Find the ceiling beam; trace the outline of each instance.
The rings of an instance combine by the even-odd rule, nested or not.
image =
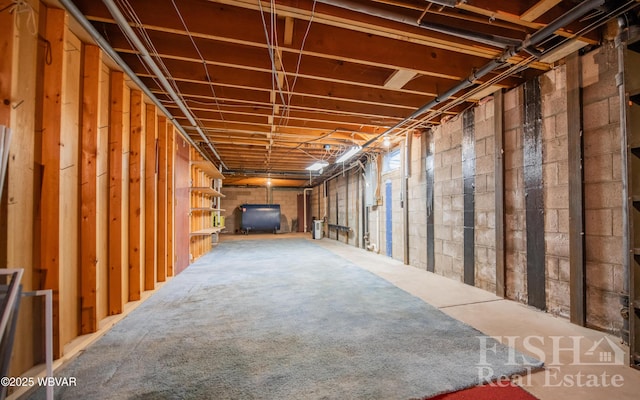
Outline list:
[[[534,21],[561,2],[563,0],[540,0],[530,8],[526,11],[520,15],[520,19],[524,21],[530,22]]]

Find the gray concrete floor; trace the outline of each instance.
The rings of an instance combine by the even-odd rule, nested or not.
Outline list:
[[[500,298],[489,292],[422,270],[407,265],[382,255],[376,254],[326,238],[313,242],[370,271],[455,318],[472,326],[479,330],[524,353],[545,361],[546,369],[524,377],[516,377],[516,382],[541,400],[561,398],[565,399],[598,400],[610,398],[621,399],[640,399],[640,372],[627,366],[628,348],[620,344],[619,338],[572,324],[565,319],[556,317],[516,302]],[[220,240],[269,239],[300,237],[311,239],[310,234],[254,234],[248,235],[222,235]],[[597,355],[604,352],[611,355],[611,361],[605,359],[601,362]],[[617,350],[624,351],[624,355],[615,353]]]

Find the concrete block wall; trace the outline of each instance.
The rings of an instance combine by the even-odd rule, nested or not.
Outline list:
[[[268,191],[266,187],[246,188],[248,187],[231,187],[223,186],[221,191],[226,196],[221,199],[221,206],[225,211],[221,213],[225,218],[225,223],[226,229],[222,233],[239,233],[241,225],[241,213],[238,207],[243,204],[269,204]]]
[[[271,204],[280,204],[281,218],[281,225],[280,232],[284,233],[291,232],[298,232],[298,224],[304,224],[304,221],[299,221],[298,214],[298,208],[297,197],[303,193],[303,191],[299,189],[287,189],[274,187],[270,189],[271,191]]]
[[[622,237],[622,193],[620,147],[619,99],[615,82],[618,61],[612,44],[605,45],[580,57],[582,66],[583,110],[584,207],[587,310],[587,326],[619,334],[622,325],[620,298],[624,284]],[[527,231],[524,168],[524,93],[523,86],[504,92],[502,105],[490,99],[475,106],[474,133],[475,167],[474,207],[475,219],[474,233],[475,285],[491,292],[496,291],[496,222],[495,217],[496,107],[502,107],[503,121],[505,276],[505,297],[524,303],[528,303],[527,270],[536,267],[537,261],[528,266]],[[541,115],[541,156],[544,225],[541,232],[532,232],[544,237],[544,308],[553,314],[568,318],[570,311],[569,215],[569,159],[567,103],[567,68],[561,65],[539,76]],[[464,280],[464,192],[462,164],[463,116],[459,115],[434,128],[434,240],[435,272],[460,281]],[[414,134],[407,202],[410,216],[408,244],[410,265],[425,269],[427,262],[426,211],[426,179],[425,164],[427,135]],[[371,208],[368,221],[372,242],[378,244],[380,254],[386,254],[386,203],[392,201],[393,258],[403,261],[404,249],[403,210],[401,206],[402,169],[381,175],[381,205]],[[334,203],[336,190],[346,190],[333,182],[329,189]],[[357,205],[349,202],[349,216],[358,214]],[[386,198],[385,184],[392,183],[392,197]]]
[[[495,195],[495,138],[494,101],[491,99],[475,108],[475,166],[476,170],[475,181],[475,286],[496,293],[496,260]]]
[[[621,175],[619,109],[620,105],[615,78],[618,71],[617,55],[613,43],[607,43],[600,48],[585,55],[582,59],[584,150],[585,233],[587,293],[587,325],[615,332],[621,328],[622,322],[619,297],[623,290],[623,283],[626,278],[623,273],[623,258],[625,253],[622,246],[622,210],[623,204]]]
[[[569,258],[569,196],[567,107],[566,84],[566,67],[562,66],[544,74],[540,78],[543,126],[543,172],[544,194],[544,234],[546,253],[545,257],[546,289],[546,297],[547,311],[568,318],[570,309]]]
[[[427,228],[426,223],[427,219],[426,208],[426,168],[425,164],[427,133],[422,134],[414,134],[412,138],[411,151],[411,164],[408,188],[407,205],[409,209],[409,264],[420,269],[427,269],[427,247],[426,240]]]
[[[522,302],[527,302],[526,274],[527,270],[526,243],[526,224],[524,200],[523,134],[523,90],[521,86],[504,94],[504,171],[505,239],[506,269],[505,273],[506,285],[506,297]]]
[[[464,230],[464,200],[462,170],[462,114],[443,124],[435,130],[434,186],[435,272],[450,278],[458,280],[463,280]]]
[[[353,245],[357,247],[361,247],[362,241],[362,218],[361,211],[363,188],[362,177],[362,172],[359,168],[355,168],[338,175],[329,182],[329,186],[330,196],[326,199],[321,199],[322,202],[328,201],[328,207],[329,211],[328,224],[346,226],[351,229],[349,232],[332,229],[328,231],[328,237],[332,238],[344,243]],[[314,209],[317,210],[317,203]]]

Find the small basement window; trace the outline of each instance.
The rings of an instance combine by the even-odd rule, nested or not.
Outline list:
[[[398,149],[388,153],[384,155],[383,162],[383,173],[387,173],[391,172],[400,168],[401,162],[401,154],[400,149]]]

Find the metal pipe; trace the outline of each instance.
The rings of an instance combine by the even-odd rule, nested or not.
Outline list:
[[[526,48],[537,45],[548,38],[558,29],[567,24],[576,20],[591,10],[604,4],[605,0],[586,0],[532,35],[523,41],[517,47],[506,47],[500,56],[492,60],[441,95],[418,109],[412,114],[385,131],[366,142],[361,148],[364,149],[383,137],[391,133],[395,130],[399,128],[407,122],[416,118],[442,102],[447,100],[456,93],[473,85],[476,80],[480,79],[506,63],[514,55]],[[348,0],[330,1],[337,4]],[[331,0],[318,0],[328,2]]]
[[[630,182],[630,162],[628,156],[629,146],[628,142],[627,109],[627,90],[624,78],[625,74],[625,50],[626,44],[624,40],[624,30],[620,29],[615,41],[618,59],[618,75],[616,77],[620,102],[620,142],[622,197],[623,202],[622,213],[622,247],[624,252],[623,263],[623,288],[621,297],[627,296],[628,302],[628,313],[631,319],[633,318],[635,299],[629,297],[631,286],[631,266],[634,262],[633,245],[631,241],[634,229],[633,222],[629,188]],[[629,343],[632,343],[633,328],[629,318],[623,318],[623,334],[630,331]]]
[[[68,11],[81,26],[82,28],[86,30],[96,43],[144,93],[155,105],[156,107],[172,121],[181,134],[205,159],[210,159],[191,138],[180,124],[175,123],[175,118],[129,67],[122,59],[119,55],[86,18],[71,0],[59,0],[61,5]],[[224,163],[220,160],[222,166],[226,169]]]
[[[586,0],[581,3],[536,32],[522,42],[520,49],[517,51],[527,48],[536,46],[548,38],[558,30],[573,22],[588,12],[598,7],[602,6],[605,2],[605,0]]]
[[[514,47],[520,44],[521,40],[496,35],[470,31],[456,27],[452,27],[445,25],[429,22],[422,20],[416,25],[418,26],[432,31],[454,36],[492,46],[502,48],[509,46],[513,46]]]
[[[359,3],[351,0],[317,0],[319,2],[357,12],[363,13],[392,21],[411,25],[477,42],[496,47],[503,48],[507,46],[515,46],[519,44],[520,40],[501,36],[475,32],[449,26],[417,20],[414,16],[409,16],[402,13],[376,7],[370,4]],[[449,2],[448,6],[452,7],[456,4],[455,0]],[[431,1],[435,4],[445,5],[444,2]]]
[[[205,142],[213,153],[218,159],[223,167],[227,169],[221,158],[211,143],[195,120],[193,116],[182,100],[178,95],[156,63],[147,49],[135,33],[122,13],[115,3],[111,0],[103,0],[104,4],[120,28],[138,51],[143,60],[156,76],[164,89],[186,117],[189,122],[196,130],[200,136]]]

